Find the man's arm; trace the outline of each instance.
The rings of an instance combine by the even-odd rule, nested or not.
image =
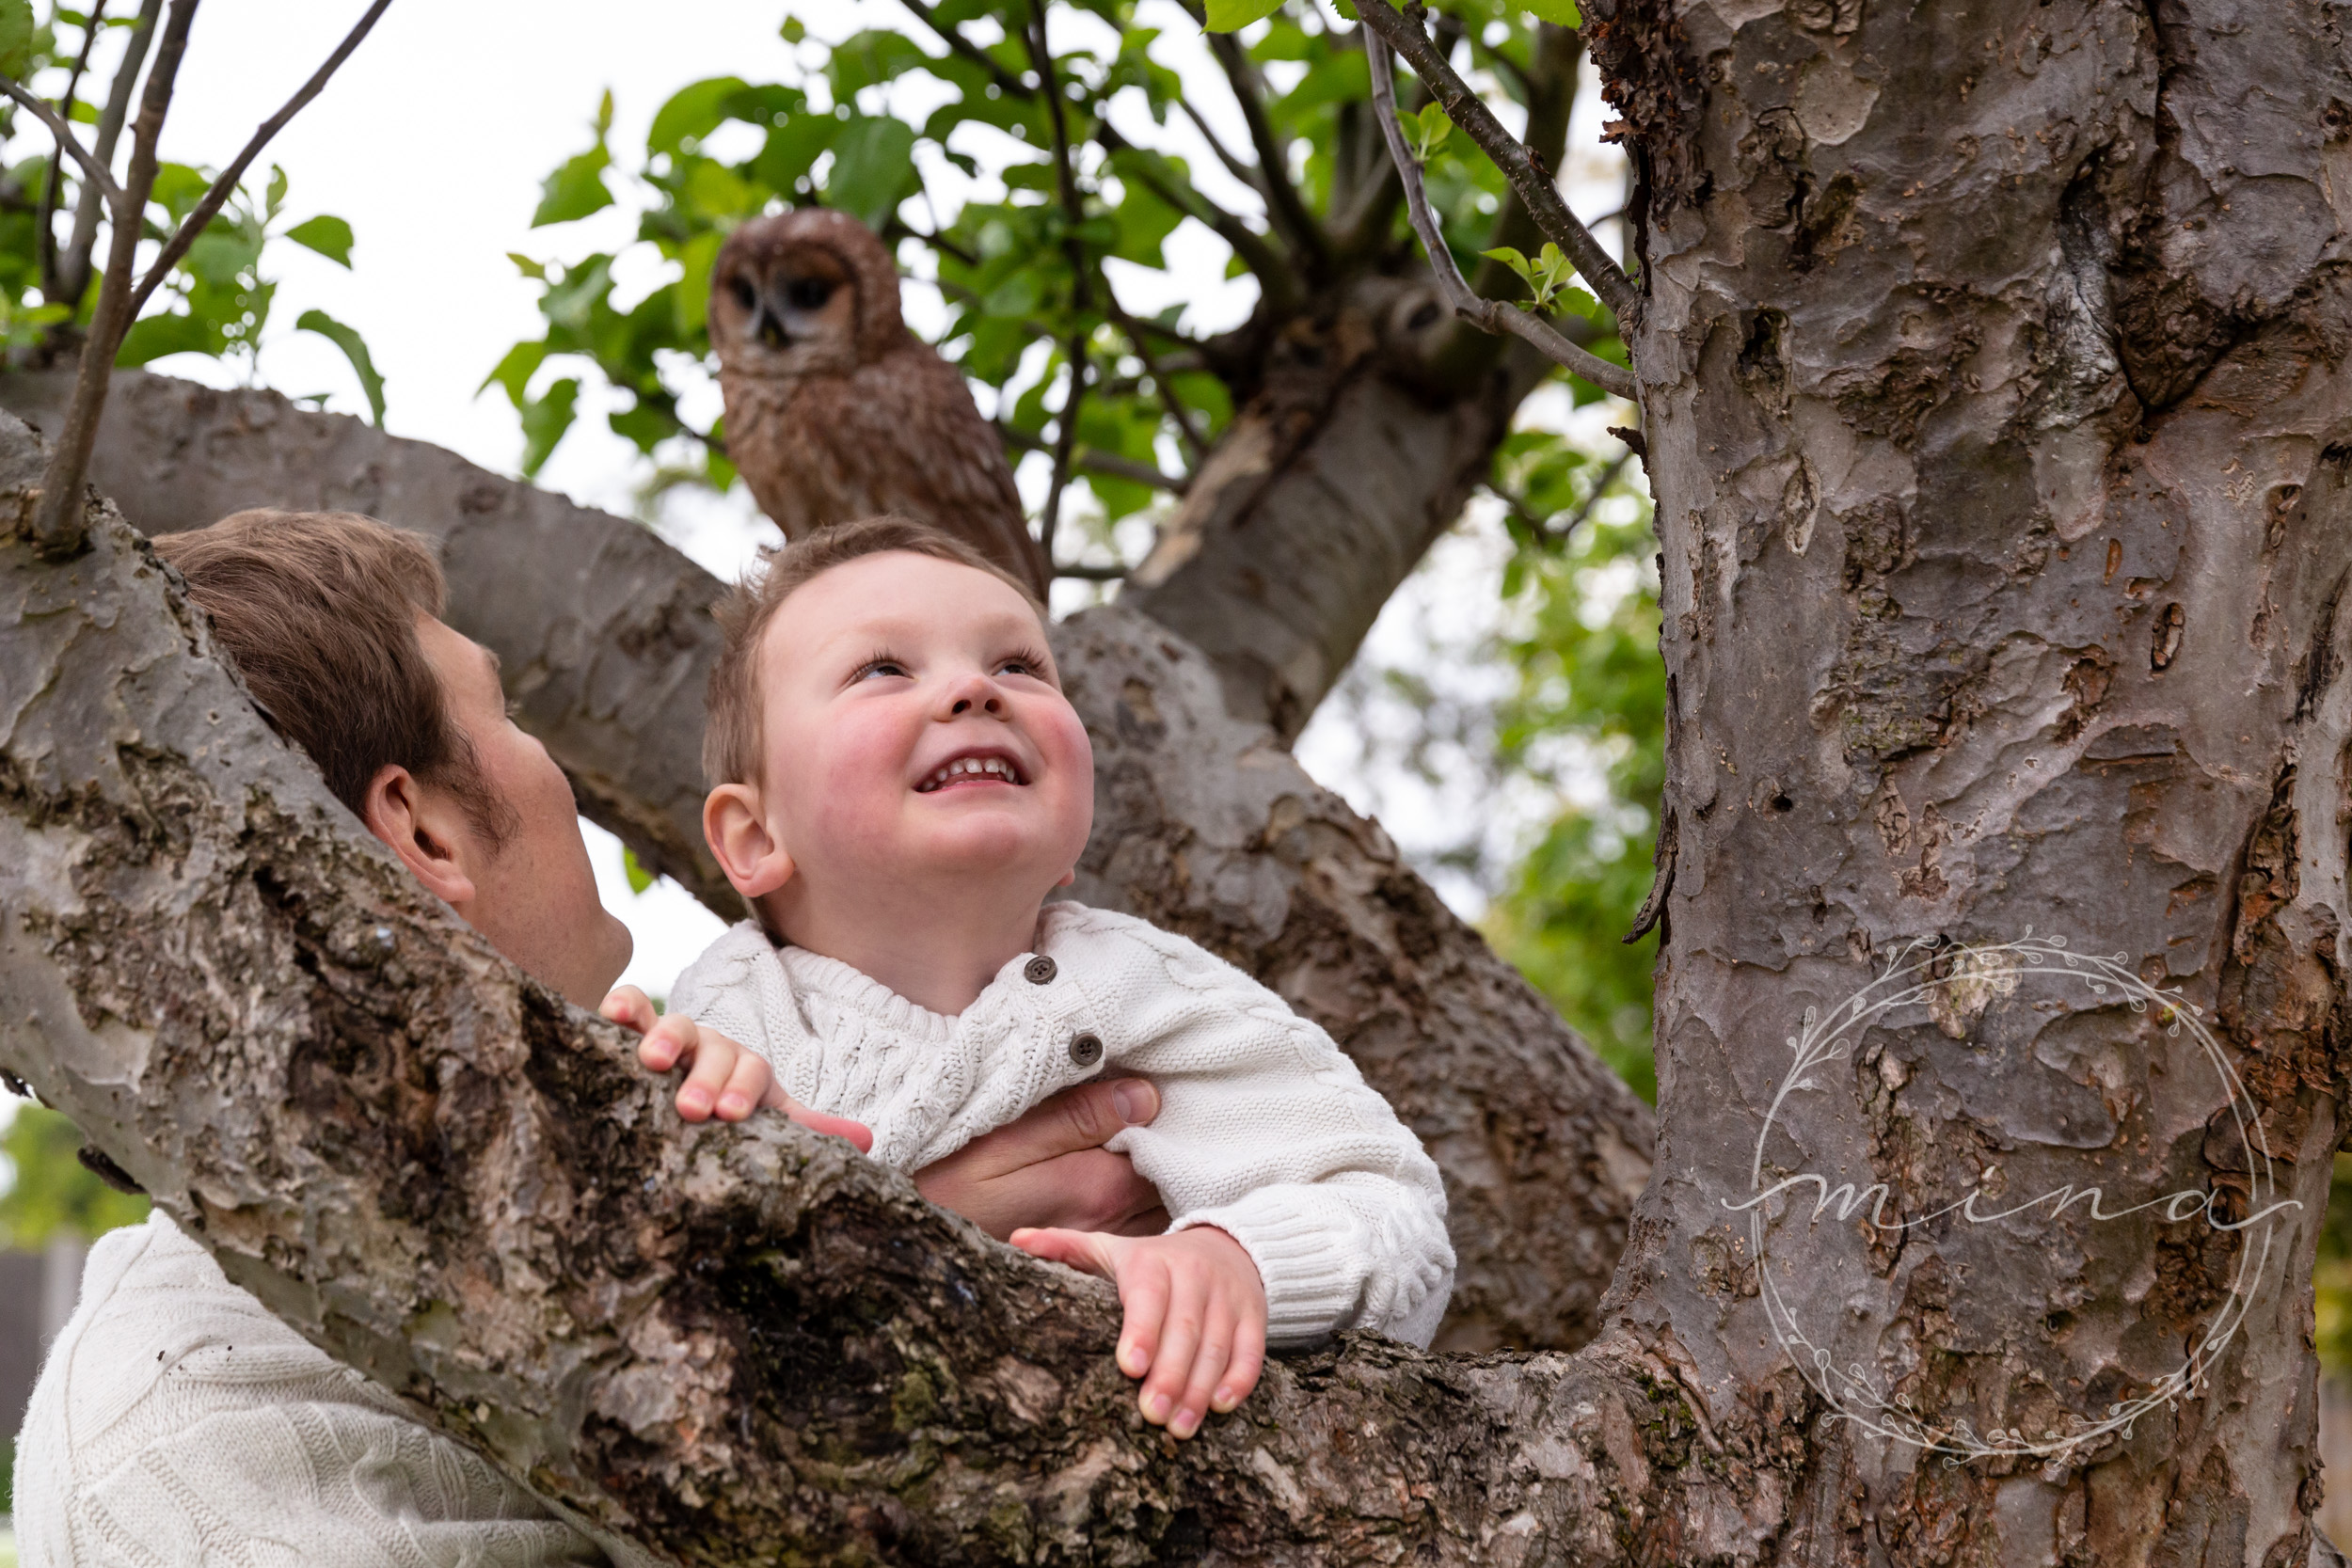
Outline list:
[[[1136,1173],[1127,1155],[1108,1152],[1100,1146],[1129,1127],[1149,1124],[1159,1112],[1159,1098],[1152,1084],[1138,1078],[1075,1085],[914,1175],[918,1191],[930,1201],[962,1215],[1000,1241],[1018,1228],[1070,1228],[1134,1236],[1164,1232],[1169,1220],[1155,1186]],[[847,1138],[864,1151],[871,1149],[871,1134],[863,1125],[803,1108],[777,1085],[764,1057],[677,1013],[656,1015],[649,998],[636,987],[620,987],[604,1001],[602,1015],[642,1035],[640,1058],[650,1071],[688,1069],[676,1095],[677,1108],[686,1120],[739,1120],[760,1108],[779,1110],[815,1131]]]
[[[1078,1084],[1045,1100],[1021,1117],[914,1174],[918,1191],[930,1201],[965,1216],[999,1241],[1021,1227],[1057,1227],[1143,1236],[1164,1231],[1169,1219],[1156,1187],[1136,1172],[1128,1156],[1104,1150],[1101,1145],[1129,1127],[1148,1124],[1159,1114],[1158,1091],[1145,1079],[1117,1079]]]

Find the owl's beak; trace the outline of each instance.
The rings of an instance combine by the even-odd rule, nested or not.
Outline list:
[[[754,335],[762,342],[771,348],[781,350],[791,346],[792,339],[777,316],[763,305],[757,312],[754,326]]]

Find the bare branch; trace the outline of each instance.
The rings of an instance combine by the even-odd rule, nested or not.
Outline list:
[[[1071,465],[1073,469],[1128,481],[1180,495],[1189,487],[1189,477],[1169,475],[1146,463],[1079,445],[1072,454]],[[1008,445],[1025,451],[1052,451],[1057,444],[998,420],[998,435]]]
[[[86,546],[87,531],[84,483],[116,356],[135,311],[131,296],[141,222],[158,166],[157,147],[199,0],[174,0],[152,67],[148,73],[134,134],[133,150],[124,183],[112,194],[113,218],[109,259],[87,338],[83,344],[72,404],[43,475],[31,524],[36,549],[54,558],[77,554]],[[104,176],[93,162],[84,166],[96,180]]]
[[[1549,171],[1543,170],[1461,78],[1418,24],[1401,14],[1385,0],[1364,0],[1359,8],[1364,26],[1397,54],[1429,87],[1449,115],[1494,162],[1545,235],[1560,246],[1596,293],[1627,325],[1638,321],[1642,307],[1641,293],[1567,207]],[[1392,87],[1383,93],[1379,62],[1374,60],[1374,90],[1392,100]],[[1387,111],[1384,132],[1393,125],[1393,111]],[[1538,347],[1550,352],[1540,341],[1529,338]]]
[[[1577,346],[1542,320],[1512,305],[1477,296],[1463,278],[1428,204],[1420,164],[1405,145],[1394,104],[1392,71],[1386,43],[1377,37],[1366,37],[1375,113],[1401,177],[1414,230],[1421,238],[1438,286],[1456,314],[1488,332],[1517,336],[1557,363],[1618,396],[1638,402],[1636,384],[1630,372]],[[1359,9],[1367,13],[1385,0],[1364,0]]]
[[[69,127],[47,103],[10,78],[0,76],[0,91],[35,114],[52,133],[61,150],[72,157],[104,196],[110,206],[119,210],[123,192],[107,171],[72,135]]]
[[[35,220],[38,263],[44,297],[54,301],[60,291],[54,218],[62,193],[63,168],[67,154],[61,143],[56,156],[52,159]],[[103,26],[105,0],[93,0],[85,26],[85,38],[57,106],[61,118],[70,125],[80,83]]]
[[[320,68],[256,133],[170,238],[153,262],[131,302],[134,317],[223,206],[246,169],[271,139],[314,98],[372,29],[392,0],[375,0]]]
[[[1225,72],[1257,151],[1259,175],[1255,182],[1267,200],[1271,219],[1301,254],[1314,263],[1328,260],[1328,237],[1305,205],[1290,179],[1288,147],[1277,134],[1265,112],[1263,85],[1239,40],[1232,33],[1210,33],[1211,49]]]
[[[1036,89],[990,55],[982,47],[973,42],[952,24],[940,22],[933,7],[921,0],[899,0],[900,4],[954,52],[984,69],[1002,90],[1024,100],[1033,97]]]
[[[1534,515],[1520,497],[1497,487],[1489,486],[1510,513],[1546,546],[1555,546],[1566,544],[1591,516],[1634,455],[1630,448],[1623,448],[1603,468],[1586,496],[1565,524],[1553,528],[1549,519]]]
[[[1099,581],[1122,581],[1129,574],[1129,568],[1122,565],[1098,565],[1079,563],[1067,563],[1055,566],[1053,570],[1055,578]]]
[[[128,121],[131,102],[162,10],[162,0],[144,0],[101,116],[93,149],[98,163],[110,170],[121,130]],[[47,296],[51,303],[77,307],[88,285],[103,192],[93,184],[86,184],[77,204],[73,227],[58,269],[59,293]]]
[[[1136,356],[1142,362],[1192,461],[1197,464],[1206,451],[1206,439],[1196,424],[1195,415],[1175,391],[1165,370],[1150,347],[1144,328],[1119,303],[1114,291],[1107,301],[1106,313],[1111,321],[1120,326]]]
[[[1257,279],[1270,301],[1284,309],[1303,297],[1303,287],[1295,270],[1249,225],[1192,189],[1188,182],[1181,189],[1156,174],[1137,150],[1106,122],[1097,124],[1092,138],[1109,153],[1128,152],[1139,154],[1118,170],[1121,177],[1136,180],[1162,200],[1203,224],[1224,240]]]
[[[1217,159],[1238,179],[1263,193],[1260,185],[1257,167],[1230,150],[1188,99],[1179,98],[1177,106],[1191,121]]]

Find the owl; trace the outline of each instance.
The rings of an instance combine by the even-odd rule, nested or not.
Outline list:
[[[1045,594],[1049,566],[1028,527],[998,435],[979,412],[960,372],[904,326],[896,262],[880,239],[860,221],[835,210],[808,208],[748,222],[725,241],[714,267],[708,319],[723,398],[727,452],[766,514],[795,540],[823,526],[892,511],[955,535]]]

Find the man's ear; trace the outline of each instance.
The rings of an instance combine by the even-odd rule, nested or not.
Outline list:
[[[367,828],[394,852],[424,886],[452,906],[462,910],[475,895],[477,889],[467,863],[468,842],[461,836],[467,828],[462,806],[444,792],[429,787],[398,765],[386,765],[372,781],[362,801],[361,816]]]
[[[707,798],[703,816],[706,838],[732,885],[747,898],[758,898],[786,885],[796,869],[788,850],[770,833],[762,816],[756,791],[745,784],[730,783],[715,787]]]

